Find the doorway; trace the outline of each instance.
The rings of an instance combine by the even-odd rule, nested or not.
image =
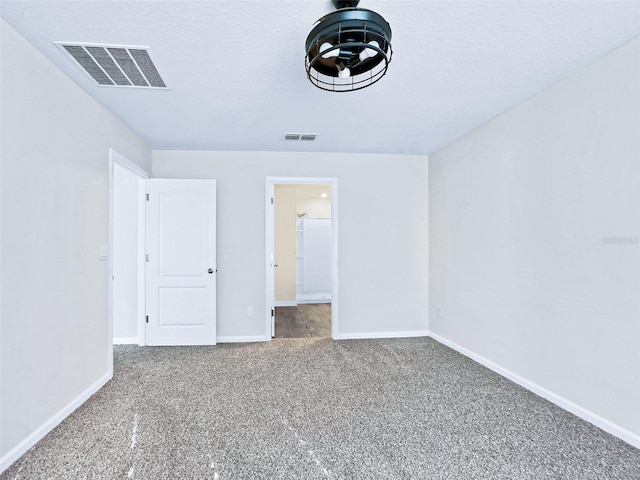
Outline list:
[[[145,344],[144,316],[145,312],[145,267],[146,207],[145,203],[146,183],[150,174],[114,150],[110,148],[109,155],[109,243],[107,252],[108,258],[108,364],[110,372],[113,364],[113,344]]]
[[[212,345],[216,343],[216,265],[215,261],[216,241],[215,225],[216,215],[216,179],[152,179],[148,173],[111,148],[109,164],[109,246],[104,252],[104,259],[108,259],[108,364],[111,372],[113,361],[113,344],[162,345]]]
[[[267,177],[266,182],[266,324],[267,338],[323,337],[330,336],[335,338],[338,333],[338,264],[337,180],[332,178],[286,177]]]

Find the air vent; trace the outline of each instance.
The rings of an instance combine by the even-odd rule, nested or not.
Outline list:
[[[315,141],[318,135],[314,133],[284,133],[283,139],[286,141]]]
[[[74,44],[62,42],[55,43],[67,54],[99,85],[104,86],[127,87],[167,88],[150,56],[147,47],[131,47],[110,45],[105,46],[86,44]]]

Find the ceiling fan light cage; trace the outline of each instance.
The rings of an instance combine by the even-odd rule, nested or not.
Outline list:
[[[382,16],[369,10],[354,8],[343,8],[320,19],[307,37],[306,46],[305,66],[308,79],[318,88],[329,91],[338,92],[355,91],[369,86],[381,79],[386,73],[392,56],[391,37],[391,28]],[[339,76],[340,70],[349,67],[350,75],[344,79]],[[370,54],[364,58],[360,55],[365,49]]]

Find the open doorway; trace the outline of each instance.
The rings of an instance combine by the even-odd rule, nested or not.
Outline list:
[[[331,218],[330,185],[322,184],[280,184],[274,186],[274,263],[275,323],[274,338],[331,337]]]
[[[110,185],[109,284],[109,344],[145,344],[144,318],[145,314],[145,206],[146,181],[149,177],[148,173],[112,149],[110,155]]]
[[[267,213],[266,217],[267,233],[267,330],[269,338],[335,337],[338,331],[337,318],[337,181],[332,178],[267,178]]]

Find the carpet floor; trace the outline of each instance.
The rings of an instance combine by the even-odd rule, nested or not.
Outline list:
[[[1,480],[72,479],[423,479],[640,479],[640,451],[429,338],[343,341],[310,338],[251,344],[224,344],[213,347],[115,347],[114,379],[1,475]]]

